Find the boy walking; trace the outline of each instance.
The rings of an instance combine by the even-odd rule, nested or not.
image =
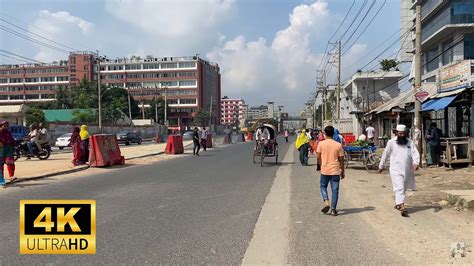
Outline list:
[[[344,167],[344,153],[342,144],[334,140],[333,139],[335,129],[331,126],[328,126],[324,129],[325,141],[320,141],[317,147],[317,154],[318,162],[321,167],[320,188],[323,200],[325,205],[320,212],[326,213],[330,210],[330,215],[337,216],[338,214],[336,209],[338,200],[339,188],[339,183],[342,178],[343,180],[345,176]],[[332,194],[330,202],[329,199],[327,189],[330,182]]]

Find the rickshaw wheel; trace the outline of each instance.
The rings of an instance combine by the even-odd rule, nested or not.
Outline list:
[[[254,149],[253,158],[253,162],[255,165],[256,161],[257,153],[258,153],[257,149]]]
[[[264,163],[265,152],[264,145],[262,145],[260,149],[260,162],[262,168]]]

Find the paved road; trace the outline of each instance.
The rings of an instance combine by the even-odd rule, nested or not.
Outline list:
[[[179,264],[239,264],[243,260],[269,262],[274,256],[283,264],[419,264],[474,263],[472,257],[456,261],[449,259],[449,243],[461,240],[472,241],[472,227],[456,217],[452,218],[457,213],[420,206],[410,206],[411,218],[403,218],[393,208],[393,197],[387,177],[350,169],[341,187],[340,216],[333,217],[319,213],[322,202],[319,192],[319,174],[315,171],[314,156],[310,161],[312,167],[300,167],[296,150],[281,140],[281,158],[285,159],[279,167],[269,164],[262,168],[251,163],[252,143],[233,145],[204,152],[200,157],[187,156],[150,165],[131,166],[112,170],[106,174],[61,180],[42,180],[28,184],[23,188],[8,188],[7,193],[0,193],[2,212],[0,216],[0,256],[2,264],[52,263],[61,264],[79,263],[138,264],[148,263]],[[97,254],[93,256],[18,256],[18,207],[20,199],[50,199],[95,199],[97,203]]]
[[[72,179],[64,181],[42,180],[22,189],[18,188],[7,188],[13,190],[0,195],[2,206],[2,214],[0,218],[0,255],[3,264],[50,263],[159,263],[187,264],[194,263],[236,264],[241,262],[251,237],[259,213],[271,186],[278,167],[270,165],[263,168],[251,162],[252,142],[202,152],[200,157],[190,156],[139,167],[125,167],[107,174]],[[93,256],[18,256],[18,207],[20,199],[50,199],[95,199],[97,203],[97,254]],[[282,144],[282,153],[288,149]]]

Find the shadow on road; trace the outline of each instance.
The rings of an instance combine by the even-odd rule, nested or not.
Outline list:
[[[339,210],[338,214],[340,215],[344,215],[360,213],[370,211],[374,211],[375,209],[375,207],[371,206],[365,206],[367,207],[359,208],[341,209]]]
[[[436,213],[442,210],[442,207],[435,205],[432,205],[428,206],[418,206],[408,207],[407,209],[410,214],[422,211],[433,209],[433,212]]]
[[[48,183],[30,183],[23,182],[21,183],[16,183],[10,184],[6,187],[9,188],[19,188],[30,187],[35,186],[48,185]],[[34,182],[33,180],[32,182]]]

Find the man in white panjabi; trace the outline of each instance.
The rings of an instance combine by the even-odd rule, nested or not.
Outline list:
[[[403,217],[408,217],[408,213],[405,208],[405,193],[407,189],[416,190],[416,185],[414,177],[414,171],[418,169],[419,167],[420,156],[413,141],[407,138],[406,125],[397,125],[397,137],[389,140],[383,153],[379,167],[379,173],[381,173],[388,157],[390,160],[390,166],[389,170],[394,192],[395,192],[395,201],[396,203],[395,208],[400,211]]]

